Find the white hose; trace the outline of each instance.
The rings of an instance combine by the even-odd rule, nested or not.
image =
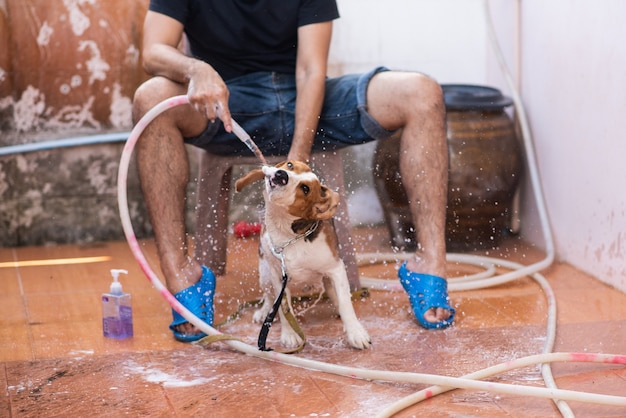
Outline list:
[[[356,378],[437,385],[445,390],[452,388],[460,388],[538,397],[554,399],[573,400],[613,405],[626,406],[626,397],[613,396],[563,390],[552,388],[540,388],[479,381],[468,378],[457,378],[427,374],[360,369],[321,362],[275,352],[264,352],[255,347],[236,340],[223,341],[236,350],[249,355],[275,361],[294,366]],[[126,183],[130,159],[136,142],[147,125],[161,113],[171,107],[188,103],[186,96],[176,96],[162,102],[149,111],[137,124],[131,133],[122,154],[118,176],[118,200],[122,225],[132,252],[148,279],[170,304],[177,311],[192,324],[208,335],[221,335],[219,331],[202,321],[176,300],[154,273],[145,258],[134,234],[127,203]],[[533,364],[557,361],[591,361],[618,364],[626,364],[626,356],[602,355],[585,355],[565,353],[559,357],[545,352],[543,355],[511,361],[481,373],[469,375],[487,377],[492,373],[519,367],[526,367],[529,360]],[[484,257],[453,255],[459,260],[467,259],[474,264],[490,266],[498,264],[504,267],[526,269],[526,267],[507,261]],[[555,309],[553,296],[549,291],[549,308],[551,312]],[[548,334],[554,336],[554,322],[550,322]],[[548,337],[546,345],[552,345],[553,337]],[[543,286],[548,284],[541,279],[537,279]],[[486,280],[478,277],[477,281]],[[552,312],[551,317],[556,318]]]
[[[549,365],[552,361],[596,361],[626,364],[626,356],[584,355],[568,353],[549,354],[553,349],[556,332],[556,303],[548,282],[538,272],[550,266],[554,259],[554,246],[533,149],[532,141],[522,102],[507,69],[493,31],[487,0],[485,0],[485,12],[488,18],[489,36],[511,90],[515,106],[522,130],[522,137],[525,147],[531,186],[535,197],[545,243],[546,256],[543,260],[528,266],[494,258],[460,254],[448,254],[447,261],[483,266],[484,271],[466,277],[449,279],[449,291],[477,289],[499,285],[529,275],[542,287],[548,303],[548,319],[546,341],[544,345],[543,354],[515,360],[458,378],[422,374],[359,369],[320,362],[274,352],[265,352],[239,341],[226,341],[231,347],[245,354],[299,367],[356,378],[432,384],[436,385],[397,402],[382,410],[378,416],[389,416],[422,400],[455,388],[460,388],[547,398],[553,399],[564,416],[574,416],[564,400],[572,400],[609,405],[626,406],[626,397],[620,397],[561,390],[556,388]],[[477,381],[514,368],[527,366],[542,363],[541,369],[547,388],[542,388]],[[177,302],[150,269],[142,255],[136,255],[137,259],[151,281],[177,311],[191,323],[208,335],[216,335],[221,333],[206,324]],[[126,174],[124,165],[128,164],[123,155],[118,182],[118,191],[120,199],[120,216],[132,250],[141,252],[133,233],[126,204],[125,178]],[[187,99],[179,96],[159,105],[162,110],[148,113],[140,122],[129,139],[124,154],[129,158],[136,141],[145,125],[174,102],[181,105]],[[360,264],[398,260],[409,255],[360,254]],[[400,289],[399,283],[362,277],[362,281],[367,287],[391,290]],[[496,266],[513,269],[509,272],[495,276]],[[236,132],[242,141],[249,139],[243,130]]]

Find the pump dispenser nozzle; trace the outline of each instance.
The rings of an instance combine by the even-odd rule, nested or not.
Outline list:
[[[111,274],[113,278],[113,282],[111,283],[110,290],[111,294],[113,294],[118,295],[123,293],[122,286],[120,282],[119,281],[119,274],[123,273],[124,274],[128,274],[128,271],[124,269],[111,269]]]
[[[128,274],[128,271],[123,269],[110,269],[113,280],[110,286],[110,293],[106,293],[102,295],[103,327],[103,336],[118,339],[128,338],[133,336],[132,310],[131,305],[131,294],[123,292],[121,283],[119,281],[119,274]]]

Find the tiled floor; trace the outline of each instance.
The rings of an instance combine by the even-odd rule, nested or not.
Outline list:
[[[170,309],[142,275],[125,242],[111,242],[95,245],[0,249],[0,386],[6,394],[0,398],[0,417],[79,416],[133,416],[298,417],[327,416],[356,417],[373,416],[398,399],[421,389],[426,385],[359,380],[280,364],[241,354],[221,343],[207,349],[174,341],[169,331]],[[326,301],[320,302],[299,319],[309,342],[299,357],[355,367],[459,376],[502,362],[540,352],[544,341],[547,303],[537,284],[529,277],[495,288],[450,294],[458,310],[455,326],[444,331],[424,331],[413,321],[406,296],[402,292],[371,291],[369,297],[355,302],[356,312],[372,337],[373,349],[362,352],[349,348],[343,339],[341,325]],[[556,264],[544,272],[557,297],[559,318],[555,351],[626,354],[626,295],[565,264]],[[559,416],[549,400],[479,391],[455,390],[410,407],[397,416]],[[228,274],[219,278],[215,305],[218,321],[234,311],[239,303],[256,298],[256,240],[230,240]],[[100,294],[108,289],[111,268],[127,268],[131,275],[122,278],[125,289],[133,295],[135,338],[119,341],[102,337]],[[626,396],[626,367],[566,362],[553,366],[557,384],[564,389]],[[513,238],[488,254],[527,263],[540,259],[542,254]],[[354,231],[359,251],[389,251],[385,230],[360,228]],[[259,327],[251,322],[252,311],[245,311],[239,319],[220,328],[254,345]],[[538,387],[544,385],[535,366],[494,377],[493,381]],[[569,404],[578,416],[626,416],[626,408],[575,402]],[[395,280],[395,265],[361,267],[362,275]],[[60,265],[28,266],[27,260],[62,260]],[[152,242],[143,244],[150,261],[155,261]],[[278,345],[278,325],[270,335],[270,346]],[[467,268],[450,264],[451,276]]]

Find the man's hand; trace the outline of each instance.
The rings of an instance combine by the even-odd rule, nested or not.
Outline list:
[[[222,122],[226,131],[231,133],[232,129],[231,115],[228,107],[229,95],[229,90],[223,80],[215,70],[209,65],[199,61],[195,61],[191,66],[188,78],[189,78],[188,91],[187,95],[190,102],[194,108],[212,122],[219,118]]]

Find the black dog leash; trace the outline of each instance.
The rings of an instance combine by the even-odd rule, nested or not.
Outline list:
[[[272,351],[272,349],[266,347],[266,340],[272,324],[279,309],[283,303],[284,294],[288,280],[286,269],[284,254],[284,249],[291,244],[299,240],[307,237],[316,230],[320,223],[318,220],[304,233],[293,238],[280,247],[274,246],[270,239],[272,253],[281,261],[282,281],[282,285],[281,290],[273,305],[272,310],[269,312],[264,321],[258,337],[258,348],[262,351]],[[292,312],[290,311],[288,303],[285,303],[283,311],[287,320],[294,330],[301,338],[303,342],[300,346],[293,350],[287,351],[291,353],[300,351],[304,347],[305,341],[305,337]]]
[[[286,273],[283,268],[282,287],[279,295],[276,299],[271,310],[266,317],[261,328],[258,339],[258,346],[259,350],[264,351],[272,351],[273,349],[266,347],[266,340],[270,330],[271,326],[280,307],[283,299],[286,286],[288,281],[288,277]]]

